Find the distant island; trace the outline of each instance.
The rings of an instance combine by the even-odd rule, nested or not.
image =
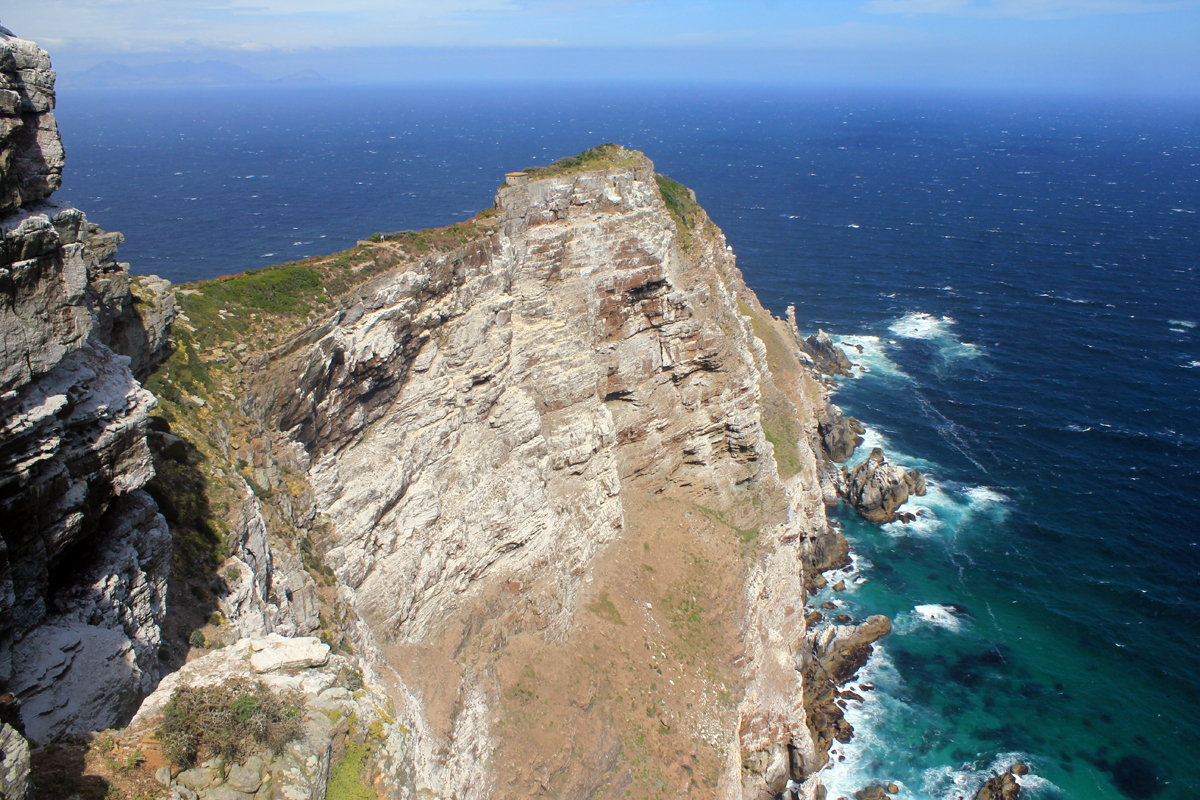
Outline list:
[[[265,79],[251,71],[228,62],[213,60],[198,62],[184,60],[133,67],[110,60],[101,63],[83,72],[65,73],[59,76],[58,85],[63,88],[163,88],[201,86],[221,87],[251,85],[305,85],[326,83],[326,79],[314,70],[305,70],[272,80]]]

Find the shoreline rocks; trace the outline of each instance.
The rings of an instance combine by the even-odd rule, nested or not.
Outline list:
[[[817,428],[822,448],[827,457],[833,462],[840,463],[848,460],[864,441],[865,426],[852,416],[844,416],[841,408],[831,402],[817,411]]]
[[[1008,770],[998,775],[989,778],[976,794],[974,800],[1018,800],[1021,795],[1022,789],[1017,777],[1029,773],[1028,766],[1018,762],[1013,764]]]
[[[902,518],[903,513],[896,510],[912,496],[923,496],[926,492],[925,476],[917,470],[907,470],[901,466],[889,464],[881,448],[875,447],[868,458],[849,473],[843,467],[843,484],[840,493],[864,519],[881,524],[895,521]],[[912,517],[908,515],[903,521],[911,521]]]

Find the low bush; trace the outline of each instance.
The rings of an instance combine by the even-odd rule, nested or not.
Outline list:
[[[195,687],[183,686],[175,690],[163,711],[164,722],[158,733],[165,757],[177,766],[188,767],[203,759],[218,755],[227,761],[239,762],[256,750],[266,749],[277,753],[289,742],[299,737],[302,729],[299,696],[278,696],[262,682],[245,679],[235,679],[219,685]]]

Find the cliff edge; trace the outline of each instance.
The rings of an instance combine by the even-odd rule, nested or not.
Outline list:
[[[133,277],[114,257],[121,235],[102,232],[79,211],[48,199],[63,171],[49,59],[34,44],[0,36],[3,193],[0,331],[6,343],[0,367],[0,678],[12,692],[23,733],[36,744],[124,724],[143,706],[119,744],[163,763],[153,732],[175,686],[249,675],[257,652],[297,649],[322,656],[270,680],[304,693],[305,739],[286,753],[235,766],[257,788],[299,769],[295,790],[317,799],[348,757],[356,720],[370,720],[352,779],[387,796],[484,797],[686,795],[771,799],[792,779],[816,799],[831,743],[851,736],[838,690],[890,627],[883,617],[836,625],[805,606],[809,589],[847,561],[847,546],[824,512],[851,484],[891,515],[903,500],[893,482],[918,491],[918,476],[879,467],[857,483],[832,467],[861,444],[861,426],[829,404],[827,380],[794,325],[770,315],[744,283],[730,247],[688,189],[663,176],[643,154],[611,144],[506,177],[491,208],[447,228],[378,235],[347,252],[181,287]],[[226,766],[197,765],[185,781],[166,764],[163,782],[177,798],[223,796]],[[2,728],[6,751],[22,745]]]

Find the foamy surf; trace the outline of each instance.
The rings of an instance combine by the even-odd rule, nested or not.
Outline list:
[[[923,604],[915,606],[911,612],[906,612],[898,616],[897,627],[900,633],[910,633],[920,627],[940,628],[954,632],[962,631],[963,621],[952,606],[937,604]],[[905,623],[909,630],[900,630],[900,617],[906,617]]]
[[[898,337],[903,338],[929,341],[937,345],[944,361],[966,358],[974,358],[980,355],[981,349],[977,345],[960,341],[952,332],[952,328],[957,322],[949,316],[938,317],[924,312],[910,312],[889,325],[889,329]]]
[[[965,764],[957,768],[942,766],[925,771],[919,796],[927,796],[931,798],[972,798],[989,778],[1006,771],[1019,762],[1035,769],[1028,754],[1017,752],[999,753],[991,762],[983,760]],[[1035,796],[1044,796],[1052,791],[1057,793],[1057,788],[1049,781],[1030,773],[1018,778],[1018,783]]]
[[[856,367],[854,371],[856,377],[860,377],[864,374],[892,377],[911,381],[909,376],[901,370],[899,366],[888,358],[885,351],[889,344],[876,336],[862,335],[833,336],[836,343],[842,347]]]

